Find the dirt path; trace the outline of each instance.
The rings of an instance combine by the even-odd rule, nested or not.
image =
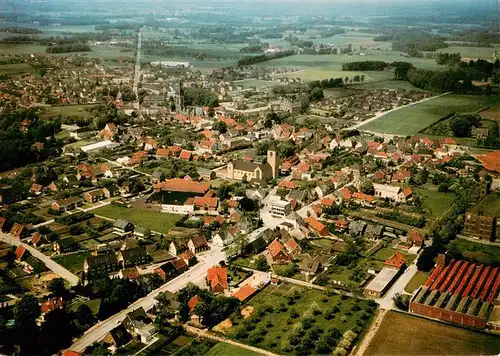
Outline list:
[[[363,356],[363,355],[376,334],[388,310],[383,309],[379,309],[379,311],[376,317],[372,323],[369,329],[365,335],[362,341],[358,346],[355,352],[354,356]]]
[[[227,338],[215,335],[203,330],[198,329],[191,326],[185,325],[185,329],[190,333],[202,337],[207,338],[212,340],[226,343],[235,346],[260,354],[268,356],[278,356],[278,355],[266,350],[251,346],[234,341]]]

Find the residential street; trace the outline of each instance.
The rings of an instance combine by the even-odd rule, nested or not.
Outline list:
[[[10,234],[0,233],[0,240],[4,241],[12,245],[16,246],[23,245],[32,255],[40,260],[45,263],[46,267],[56,274],[68,281],[72,285],[77,285],[79,281],[79,277],[74,274],[62,266],[57,263],[48,256],[45,255],[36,249],[24,243],[17,239],[13,238]]]
[[[121,323],[128,313],[141,307],[147,310],[151,309],[155,303],[155,298],[162,292],[167,291],[175,292],[183,288],[189,283],[199,284],[206,278],[207,270],[225,259],[225,253],[218,248],[212,246],[211,252],[200,257],[199,263],[183,274],[175,278],[149,294],[130,305],[128,308],[97,324],[89,330],[68,349],[70,350],[82,352],[89,346],[105,337],[107,333]]]

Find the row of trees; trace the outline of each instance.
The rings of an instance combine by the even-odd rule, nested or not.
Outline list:
[[[471,78],[465,70],[457,68],[450,69],[445,71],[437,71],[420,69],[410,68],[407,73],[407,80],[413,85],[418,88],[431,91],[470,91],[472,88]]]
[[[238,67],[251,65],[259,63],[268,61],[270,60],[282,58],[294,55],[295,53],[296,52],[290,50],[288,51],[284,51],[272,54],[266,54],[255,56],[251,56],[245,57],[239,60],[238,59],[237,65]]]
[[[80,44],[82,43],[78,44],[69,44],[50,46],[47,47],[46,50],[47,53],[62,53],[81,52],[90,52],[91,50],[90,46],[86,44]]]

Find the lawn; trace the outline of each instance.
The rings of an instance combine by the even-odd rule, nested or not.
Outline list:
[[[421,318],[390,311],[385,317],[377,333],[372,340],[364,355],[445,355],[498,355],[500,351],[500,338],[497,336],[485,334],[440,323]]]
[[[418,271],[417,273],[407,285],[406,284],[405,291],[408,293],[412,293],[423,284],[425,283],[425,282],[428,278],[430,274],[429,272]]]
[[[85,259],[90,256],[90,252],[81,252],[83,253],[74,254],[63,256],[57,256],[53,258],[56,262],[72,272],[76,274],[83,271],[83,264]]]
[[[415,191],[422,200],[422,205],[425,210],[429,212],[429,214],[436,218],[441,217],[452,204],[454,200],[454,193],[448,193],[417,188]]]
[[[451,46],[447,48],[439,49],[439,52],[446,53],[460,53],[462,57],[469,58],[475,58],[473,59],[481,58],[486,59],[490,61],[496,49],[497,52],[500,48],[498,47],[467,47]]]
[[[360,129],[383,133],[403,135],[408,135],[417,134],[441,118],[450,114],[455,113],[475,112],[487,106],[492,106],[500,104],[500,96],[478,96],[452,94],[430,100],[394,111],[382,116],[376,120],[361,126]]]
[[[45,108],[43,113],[41,115],[42,118],[49,118],[61,116],[62,118],[73,117],[86,118],[92,116],[89,110],[97,106],[99,104],[90,104],[88,105],[75,105],[57,106],[53,106]]]
[[[313,289],[308,290],[297,286],[285,284],[277,287],[270,285],[253,297],[249,303],[254,309],[250,318],[243,319],[238,311],[238,318],[234,318],[233,327],[229,330],[228,335],[243,342],[281,354],[292,354],[296,344],[320,338],[330,341],[334,346],[336,337],[329,337],[335,329],[343,333],[348,330],[353,330],[359,334],[370,320],[375,308],[370,306],[370,302],[342,296],[336,294],[328,296],[325,292]],[[312,344],[309,349],[309,353],[318,353]]]
[[[500,218],[500,193],[496,192],[492,192],[494,193],[489,194],[472,208],[472,211],[481,214],[493,216]]]
[[[460,238],[457,238],[450,243],[447,247],[454,247],[460,251],[467,259],[477,262],[485,264],[500,264],[500,247],[494,246],[478,243]]]
[[[93,211],[97,215],[99,215],[116,220],[121,219],[127,220],[131,222],[135,225],[137,225],[162,233],[167,233],[183,215],[176,214],[160,213],[160,212],[128,208],[111,204]]]
[[[205,355],[208,356],[232,355],[239,356],[253,356],[260,355],[260,354],[253,352],[249,350],[228,344],[221,342],[220,342],[210,349]]]

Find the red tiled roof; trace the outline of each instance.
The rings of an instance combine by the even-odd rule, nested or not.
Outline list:
[[[178,259],[180,258],[173,260],[171,262],[176,269],[177,270],[183,269],[183,268],[187,267],[187,265],[183,259]]]
[[[46,302],[41,304],[41,312],[43,313],[47,313],[49,312],[63,307],[63,302],[62,298],[51,298]]]
[[[41,234],[39,232],[35,232],[32,236],[31,241],[32,244],[37,244],[41,239]]]
[[[318,232],[323,230],[325,227],[325,225],[315,219],[311,217],[309,217],[303,220],[311,227]]]
[[[341,193],[343,199],[348,200],[350,200],[352,196],[352,192],[349,188],[345,187],[340,190],[340,194]]]
[[[296,241],[292,238],[285,242],[285,246],[291,251],[292,251],[298,248],[300,249],[300,247]]]
[[[188,307],[191,311],[198,303],[203,303],[204,301],[197,295],[193,296],[188,302]]]
[[[405,261],[405,259],[403,255],[401,253],[397,252],[385,262],[385,265],[393,267],[400,268],[404,265]]]
[[[321,204],[325,206],[332,207],[334,205],[335,201],[334,199],[330,198],[324,198],[321,200]]]
[[[131,279],[135,279],[139,278],[140,274],[138,269],[136,268],[138,267],[132,267],[124,269],[121,272],[123,276],[123,278]]]
[[[227,268],[221,267],[214,267],[207,270],[207,279],[211,285],[212,289],[213,288],[219,284],[223,286],[225,290],[226,289],[228,288],[227,279]]]
[[[500,151],[494,151],[487,154],[483,155],[477,157],[478,159],[483,165],[486,170],[495,172],[500,173]]]
[[[452,145],[456,145],[457,143],[455,139],[448,137],[446,139],[445,137],[442,141],[443,144]]]
[[[256,289],[249,285],[245,285],[247,286],[242,287],[236,292],[232,294],[232,296],[238,299],[242,302],[246,300],[249,297],[256,292]]]
[[[192,153],[190,151],[182,150],[181,154],[180,152],[179,158],[185,160],[189,160],[191,157]]]
[[[218,204],[218,200],[217,198],[201,197],[195,197],[193,203],[196,207],[202,207],[216,208]]]
[[[20,261],[22,258],[26,250],[26,249],[23,245],[19,245],[16,249],[15,251],[16,259]]]
[[[184,260],[189,260],[194,257],[195,257],[195,254],[192,253],[191,250],[188,249],[179,255],[179,259],[180,258]]]
[[[62,356],[81,356],[82,354],[78,352],[69,350],[67,350],[63,352]]]
[[[356,192],[352,194],[352,198],[359,200],[365,201],[368,202],[372,202],[375,200],[374,196],[368,195],[361,192]]]
[[[295,189],[297,188],[297,184],[295,182],[291,181],[282,180],[279,184],[278,186],[281,188],[291,189]]]
[[[413,194],[412,190],[411,188],[408,188],[404,189],[402,193],[405,198],[406,198]]]
[[[277,256],[280,252],[284,252],[284,248],[280,242],[276,239],[271,242],[272,243],[268,246],[268,250],[270,251],[272,257],[273,257]]]
[[[410,231],[406,240],[415,244],[419,244],[420,245],[424,241],[424,237],[422,237],[420,233],[416,230],[414,229]]]

